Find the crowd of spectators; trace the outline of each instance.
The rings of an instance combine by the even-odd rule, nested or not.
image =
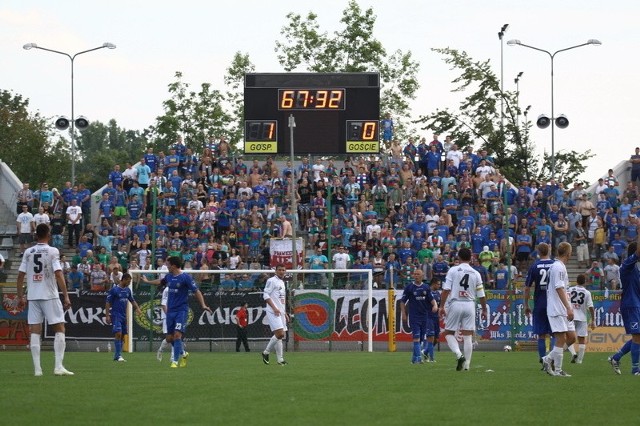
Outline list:
[[[372,269],[376,288],[390,284],[400,288],[411,279],[413,270],[421,267],[427,279],[443,279],[455,261],[458,248],[469,247],[473,254],[472,265],[481,272],[487,288],[504,289],[536,258],[535,244],[547,241],[554,249],[562,240],[575,244],[579,265],[586,269],[593,289],[616,288],[615,267],[623,260],[628,242],[636,239],[637,229],[631,218],[635,216],[640,205],[635,179],[622,192],[612,170],[599,183],[594,194],[588,194],[580,182],[568,188],[552,179],[547,182],[524,181],[515,186],[504,179],[487,150],[460,149],[449,135],[442,143],[436,133],[430,141],[392,142],[388,154],[373,158],[349,158],[342,160],[303,157],[296,165],[288,161],[280,170],[272,157],[246,161],[231,156],[228,142],[211,138],[201,152],[195,152],[179,138],[165,153],[148,148],[136,164],[115,165],[106,180],[99,206],[99,223],[90,223],[91,192],[82,185],[67,183],[62,191],[50,190],[45,182],[34,192],[26,182],[18,194],[18,231],[23,250],[35,225],[42,222],[51,223],[53,245],[62,249],[65,245],[76,250],[74,257],[65,262],[70,288],[106,289],[127,269],[161,269],[167,256],[180,256],[188,269],[201,270],[267,269],[270,262],[269,239],[292,236],[292,223],[306,240],[306,267],[310,269]],[[266,276],[198,274],[197,278],[203,286],[245,289],[259,286]],[[359,288],[364,285],[365,274],[344,274],[335,274],[333,288]],[[310,273],[302,282],[306,287],[327,287],[330,276]],[[292,180],[298,207],[296,221],[289,202]],[[640,154],[637,149],[631,165],[640,179]]]

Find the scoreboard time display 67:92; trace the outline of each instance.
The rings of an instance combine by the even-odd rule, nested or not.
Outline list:
[[[320,154],[324,155],[380,153],[380,79],[378,73],[250,73],[245,75],[244,101],[245,129],[245,154],[290,154],[290,130],[288,126],[289,115],[294,116],[296,126],[294,130],[294,149],[296,154]]]

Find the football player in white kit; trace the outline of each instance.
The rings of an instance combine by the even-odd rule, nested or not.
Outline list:
[[[588,335],[588,324],[592,330],[595,328],[595,314],[594,305],[592,299],[591,292],[584,287],[586,280],[585,274],[579,274],[576,279],[577,285],[570,287],[568,294],[569,294],[570,302],[573,306],[574,310],[574,321],[578,344],[578,353],[572,357],[571,363],[576,363],[581,364],[583,360],[586,349],[586,339]]]
[[[476,298],[480,299],[482,308],[481,315],[482,320],[486,320],[487,309],[485,295],[481,275],[469,265],[471,258],[471,251],[467,248],[461,248],[458,253],[460,264],[450,268],[446,276],[441,297],[440,310],[440,316],[445,318],[445,337],[449,347],[456,356],[457,360],[456,371],[469,370],[473,347],[472,338],[476,328]],[[458,342],[455,336],[455,331],[459,331],[463,338],[463,346],[464,354],[460,351]]]
[[[36,376],[43,376],[40,359],[42,323],[45,319],[55,331],[54,344],[55,361],[54,376],[74,375],[63,366],[63,362],[66,344],[65,339],[65,325],[63,305],[57,292],[63,293],[64,309],[69,309],[71,305],[60,261],[59,249],[47,245],[50,235],[49,225],[43,223],[36,227],[37,244],[24,252],[17,279],[17,294],[20,306],[24,306],[23,296],[24,292],[23,284],[26,276],[27,287],[28,313],[28,321],[30,332],[30,347]]]
[[[556,262],[549,269],[549,283],[547,289],[547,314],[552,332],[555,338],[555,343],[553,348],[549,354],[542,358],[544,370],[551,376],[570,377],[570,375],[563,371],[562,367],[564,348],[565,344],[572,345],[573,341],[569,340],[575,335],[575,327],[573,323],[574,313],[567,292],[569,289],[569,282],[567,270],[565,266],[571,255],[572,251],[572,246],[567,242],[563,242],[558,245]]]
[[[288,316],[286,312],[286,287],[283,279],[287,270],[284,265],[280,264],[276,266],[275,275],[267,280],[263,293],[263,297],[266,302],[266,315],[267,321],[273,334],[262,354],[262,359],[265,364],[269,364],[269,354],[274,348],[277,356],[277,361],[279,365],[286,365],[287,363],[283,357],[283,347],[282,340],[285,336],[287,330]]]

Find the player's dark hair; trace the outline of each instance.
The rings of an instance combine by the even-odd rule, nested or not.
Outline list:
[[[466,262],[471,260],[471,250],[468,248],[463,248],[458,251],[458,256],[460,259],[461,260]]]
[[[167,261],[169,264],[174,266],[178,268],[182,268],[183,264],[182,260],[179,257],[175,256],[171,256],[169,257],[168,257]]]
[[[637,243],[635,242],[631,242],[628,246],[627,251],[627,255],[630,256],[636,252],[637,250]]]
[[[132,278],[131,274],[127,272],[125,273],[123,273],[123,275],[121,279],[122,280],[123,280],[127,279]]]
[[[286,269],[286,266],[284,264],[280,263],[279,263],[275,265],[275,269],[282,268]]]
[[[431,279],[430,284],[431,285],[438,284],[440,283],[440,279],[435,277]]]
[[[49,227],[46,223],[42,223],[36,226],[36,236],[38,240],[43,240],[41,239],[49,238],[48,237],[50,233],[50,229]]]
[[[582,285],[584,285],[586,282],[586,276],[583,274],[579,274],[576,278],[576,280],[577,284]]]

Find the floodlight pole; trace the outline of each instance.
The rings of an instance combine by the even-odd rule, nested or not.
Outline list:
[[[72,55],[68,53],[39,46],[35,43],[28,43],[23,46],[23,49],[28,50],[33,49],[33,48],[58,54],[65,56],[70,60],[71,68],[71,117],[70,121],[71,129],[71,152],[72,160],[71,181],[72,185],[75,185],[76,165],[75,133],[75,122],[74,99],[74,63],[76,56],[104,48],[113,49],[117,47],[113,44],[106,41],[103,45],[93,48],[78,52]]]
[[[589,39],[587,42],[561,49],[558,50],[552,53],[550,51],[522,43],[520,40],[508,40],[507,45],[512,46],[517,45],[541,52],[546,53],[550,59],[551,94],[551,120],[555,122],[554,99],[554,61],[556,54],[566,51],[589,45],[599,46],[602,44],[599,40],[593,39]],[[552,121],[551,126],[551,178],[555,179],[555,137],[554,124]]]
[[[290,187],[290,199],[292,215],[292,270],[298,270],[297,242],[297,204],[295,194],[295,174],[292,174],[292,177]],[[294,164],[294,130],[296,126],[294,115],[290,114],[288,121],[288,126],[290,129],[290,157],[292,168]],[[297,274],[293,273],[292,278],[293,288],[297,288]]]

